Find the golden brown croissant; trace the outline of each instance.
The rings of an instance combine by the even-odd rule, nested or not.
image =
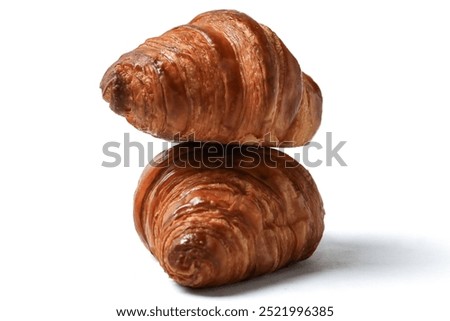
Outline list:
[[[104,99],[109,102],[112,110],[123,116],[138,129],[167,140],[178,141],[194,140],[201,141],[214,141],[224,143],[259,144],[265,146],[300,146],[310,141],[320,125],[322,108],[322,97],[319,87],[311,78],[302,72],[297,61],[273,31],[242,13],[230,10],[220,10],[200,14],[189,23],[170,30],[159,37],[151,38],[134,50],[124,55],[106,71],[101,84]]]
[[[314,181],[306,169],[288,155],[274,149],[252,146],[240,146],[186,142],[178,145],[159,155],[144,170],[135,194],[134,215],[136,228],[143,242],[158,260],[166,272],[179,284],[190,287],[205,287],[231,283],[273,271],[293,262],[308,258],[315,250],[322,236],[324,212],[322,200]]]

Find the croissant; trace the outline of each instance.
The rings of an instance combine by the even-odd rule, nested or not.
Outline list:
[[[290,263],[308,258],[316,250],[324,229],[324,212],[322,200],[318,190],[309,172],[295,160],[278,150],[254,146],[225,145],[212,143],[185,142],[169,149],[156,157],[145,169],[141,177],[135,194],[134,215],[136,229],[145,245],[157,259],[166,272],[179,284],[193,288],[216,286],[235,282],[276,270]]]
[[[148,39],[133,51],[125,54],[106,71],[100,86],[105,100],[110,103],[110,108],[140,130],[170,141],[213,141],[223,143],[257,144],[264,146],[301,146],[310,141],[320,125],[322,109],[322,97],[318,85],[300,69],[298,62],[273,31],[242,13],[230,10],[220,10],[200,14],[188,24],[177,27],[158,37]]]

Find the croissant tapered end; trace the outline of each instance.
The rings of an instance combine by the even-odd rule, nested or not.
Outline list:
[[[127,85],[126,78],[118,72],[116,72],[115,68],[110,68],[101,82],[101,86],[103,97],[106,101],[110,103],[110,108],[115,112],[120,115],[124,115],[131,110],[131,105],[129,99],[127,99],[130,95],[128,94],[129,90]]]
[[[110,103],[110,107],[114,112],[127,118],[127,120],[145,131],[152,127],[159,128],[154,123],[163,116],[154,114],[152,95],[153,88],[158,78],[156,70],[152,68],[154,61],[148,56],[137,51],[133,51],[122,56],[119,61],[111,66],[106,72],[100,84],[103,96],[106,101]]]
[[[183,236],[173,241],[168,247],[162,259],[164,267],[169,275],[178,283],[185,286],[194,287],[202,287],[215,285],[220,283],[220,275],[227,268],[221,263],[227,260],[227,254],[221,247],[220,240],[215,239],[202,232],[186,232]]]
[[[148,39],[136,49],[124,55],[107,70],[101,83],[104,99],[109,102],[113,111],[126,117],[129,122],[138,129],[164,139],[176,141],[196,140],[225,143],[256,144],[264,146],[300,146],[310,141],[320,124],[322,100],[319,87],[306,84],[299,63],[273,31],[244,14],[233,10],[219,10],[200,14],[189,23],[170,30],[158,37]]]
[[[295,119],[288,130],[286,130],[286,135],[285,137],[290,139],[284,139],[280,145],[284,147],[289,147],[296,146],[296,142],[304,142],[301,144],[305,144],[309,142],[315,134],[320,126],[322,113],[322,102],[323,100],[320,88],[311,77],[304,73],[302,73],[303,92],[300,106],[300,110]]]

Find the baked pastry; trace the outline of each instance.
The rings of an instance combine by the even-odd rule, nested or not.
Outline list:
[[[265,146],[300,146],[309,142],[321,124],[322,98],[319,87],[311,78],[302,72],[297,61],[273,31],[242,13],[231,10],[219,10],[200,14],[188,24],[177,27],[158,37],[148,39],[136,49],[123,55],[106,72],[101,82],[103,96],[113,111],[123,116],[138,129],[169,141],[213,141],[223,143],[255,144]]]
[[[290,263],[308,258],[315,250],[321,238],[324,227],[324,210],[320,194],[310,174],[296,160],[276,149],[251,146],[240,146],[209,143],[186,142],[178,145],[159,155],[146,167],[141,177],[135,194],[134,209],[134,218],[137,231],[145,245],[157,259],[166,272],[179,284],[193,288],[223,285],[274,271]]]

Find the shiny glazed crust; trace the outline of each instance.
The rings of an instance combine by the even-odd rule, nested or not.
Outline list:
[[[250,146],[223,145],[211,143],[189,143],[178,145],[159,155],[146,168],[141,177],[135,194],[134,215],[136,229],[142,240],[164,269],[177,283],[190,287],[206,287],[232,283],[276,270],[290,263],[308,258],[315,250],[322,236],[324,212],[322,200],[314,181],[306,169],[289,156],[275,149]]]
[[[256,144],[264,146],[301,146],[310,141],[320,125],[322,109],[322,96],[319,88],[310,77],[303,73],[297,61],[273,31],[242,13],[230,10],[220,10],[200,14],[188,24],[177,27],[158,37],[148,39],[136,49],[124,55],[107,70],[101,83],[104,99],[109,102],[112,110],[125,117],[137,129],[170,141],[214,141],[224,143]]]

